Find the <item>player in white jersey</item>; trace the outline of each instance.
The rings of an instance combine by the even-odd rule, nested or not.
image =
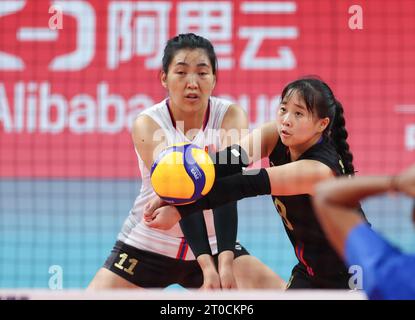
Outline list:
[[[147,227],[142,218],[145,205],[155,194],[150,182],[150,167],[158,153],[164,147],[175,143],[190,142],[213,152],[226,146],[226,132],[232,129],[240,132],[248,126],[246,114],[240,107],[228,101],[211,96],[216,82],[216,73],[217,59],[211,43],[205,38],[192,34],[183,34],[169,40],[164,51],[161,82],[168,92],[168,98],[141,113],[134,122],[132,135],[142,177],[142,184],[140,192],[129,215],[124,224],[110,256],[89,285],[89,289],[130,288],[163,288],[176,283],[186,288],[285,288],[285,282],[268,267],[247,252],[236,240],[236,204],[216,209],[234,211],[235,220],[228,220],[229,214],[215,214],[215,219],[211,210],[206,210],[196,219],[181,222],[168,231],[158,230]]]

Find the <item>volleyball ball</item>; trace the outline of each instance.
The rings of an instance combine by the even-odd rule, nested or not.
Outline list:
[[[213,162],[208,153],[203,149],[190,143],[177,144],[167,147],[159,154],[151,167],[151,182],[154,190],[158,196],[168,203],[176,205],[182,205],[194,202],[209,192],[213,185],[215,178],[215,171]]]

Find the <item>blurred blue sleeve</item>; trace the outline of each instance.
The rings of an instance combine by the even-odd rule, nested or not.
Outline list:
[[[393,246],[381,236],[371,229],[369,225],[365,223],[361,223],[351,230],[346,241],[345,250],[346,262],[348,266],[361,266],[363,273],[363,288],[369,299],[373,300],[384,299],[415,299],[415,279],[414,275],[415,265],[415,256],[405,254]]]

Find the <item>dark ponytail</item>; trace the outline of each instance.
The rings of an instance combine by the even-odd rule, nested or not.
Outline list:
[[[335,99],[334,102],[335,113],[331,129],[329,134],[333,144],[335,145],[337,153],[339,154],[342,160],[346,174],[351,174],[352,176],[355,172],[353,164],[353,156],[350,150],[350,147],[346,140],[348,136],[348,133],[345,127],[344,109],[342,105],[339,101]]]

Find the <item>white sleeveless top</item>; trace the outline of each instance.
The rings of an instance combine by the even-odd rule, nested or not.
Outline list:
[[[121,231],[118,236],[118,240],[139,249],[149,251],[177,259],[188,260],[194,260],[195,256],[186,242],[178,222],[171,230],[159,230],[150,228],[144,224],[142,218],[144,205],[155,196],[150,179],[150,172],[136,150],[138,161],[140,171],[142,175],[142,184],[140,192],[136,199],[133,207],[124,223]],[[163,131],[167,140],[165,145],[171,145],[175,143],[189,142],[203,148],[208,147],[210,151],[218,150],[220,145],[220,136],[219,131],[221,128],[224,116],[232,102],[214,97],[210,97],[209,104],[209,117],[204,130],[200,130],[193,140],[189,140],[183,133],[183,124],[181,127],[179,121],[176,125],[177,129],[173,126],[171,117],[166,103],[167,99],[143,111],[140,115],[146,115],[152,118],[160,127]],[[217,254],[217,245],[212,210],[205,210],[204,215],[211,248],[213,254]]]

